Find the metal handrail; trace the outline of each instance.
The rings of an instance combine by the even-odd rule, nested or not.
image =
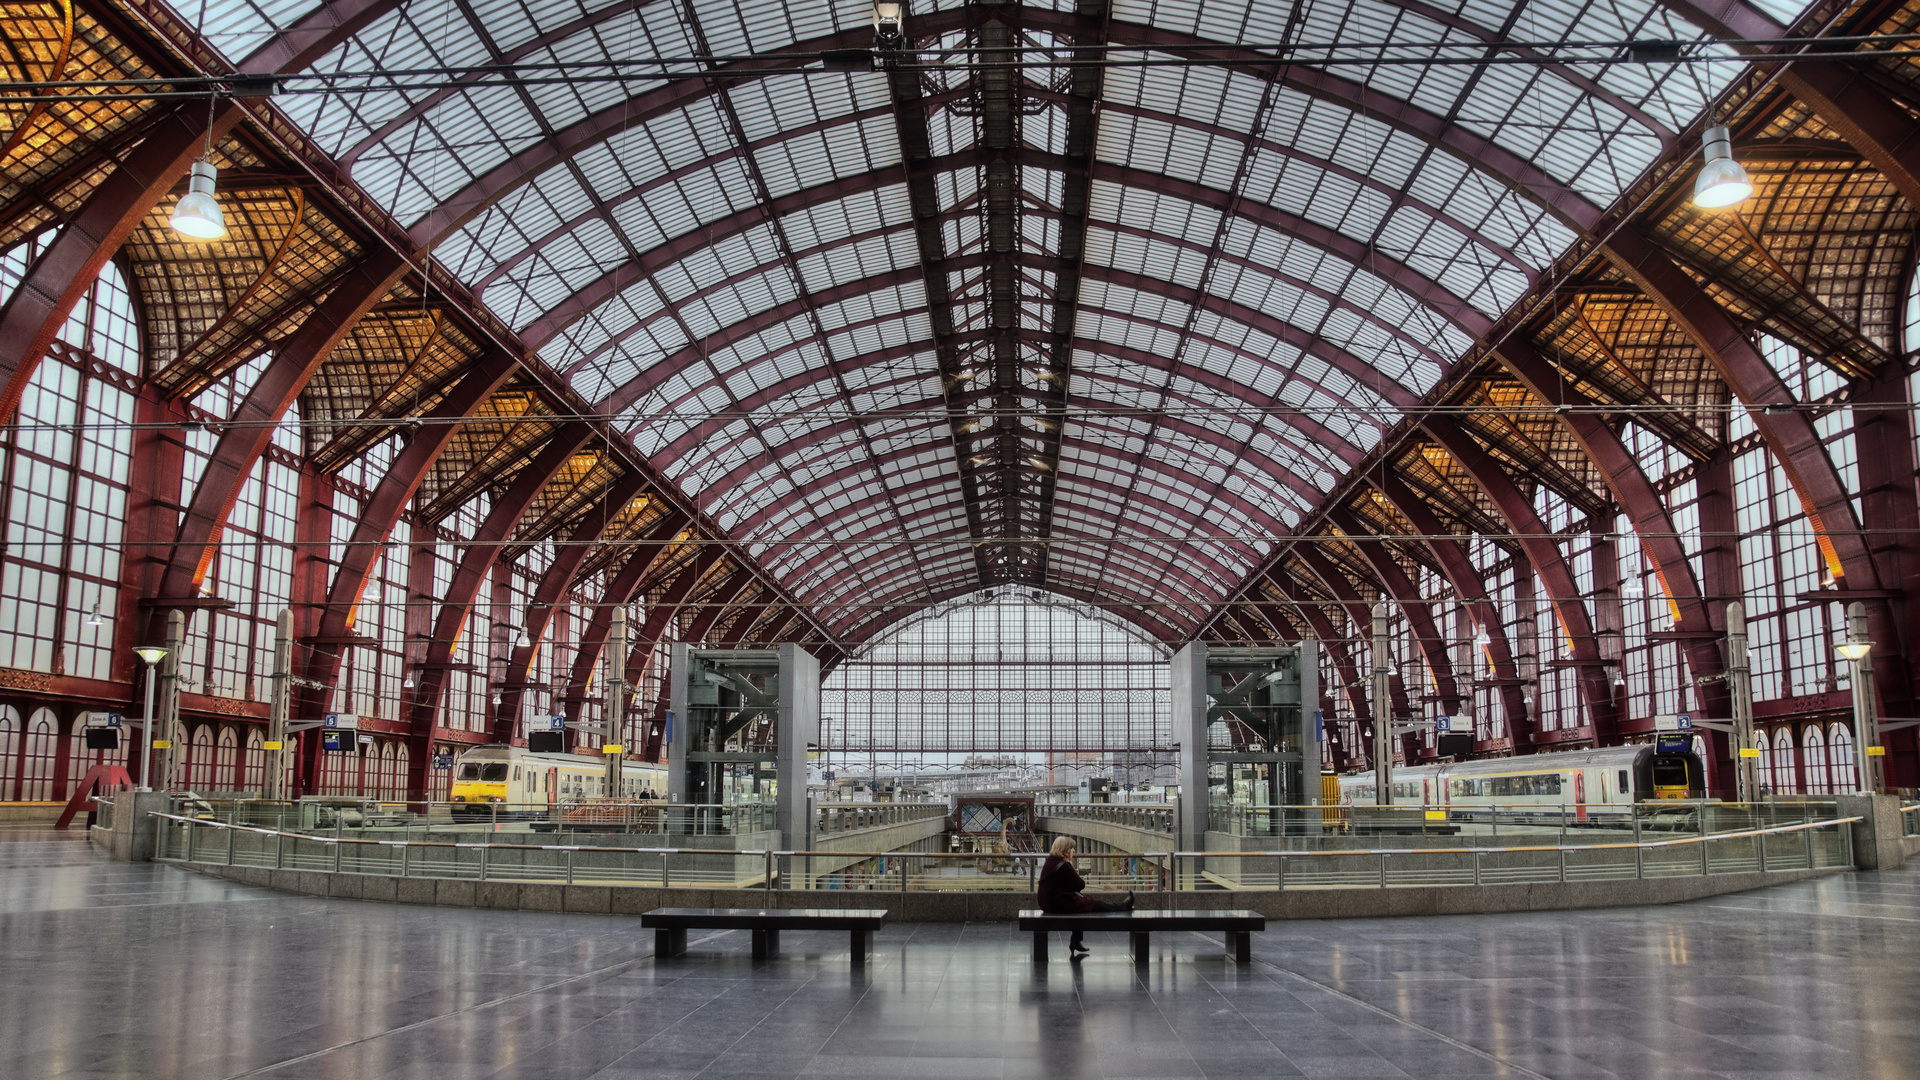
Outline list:
[[[979,859],[979,853],[879,851],[873,852],[796,849],[715,849],[587,845],[513,844],[328,836],[150,811],[148,815],[189,825],[296,838],[326,844],[460,848],[495,848],[514,851],[588,851],[609,853],[852,858]],[[1649,849],[1780,834],[1860,822],[1864,817],[1853,816],[1758,829],[1650,841],[1597,844],[1440,848],[1376,848],[1321,851],[1190,851],[1085,853],[1084,858],[1208,858],[1345,857],[1391,855],[1498,854],[1534,852]],[[1039,860],[1049,857],[1046,852],[1009,852],[992,857]]]

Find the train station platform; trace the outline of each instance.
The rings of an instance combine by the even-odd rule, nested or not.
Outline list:
[[[1844,874],[1682,904],[1586,911],[1284,922],[1255,937],[1253,965],[1228,963],[1215,936],[1156,935],[1152,963],[1136,969],[1121,935],[1090,935],[1091,957],[1036,965],[1012,923],[895,923],[876,936],[871,961],[852,965],[845,933],[790,936],[776,961],[752,962],[746,932],[714,933],[683,958],[656,963],[638,918],[430,907],[288,895],[157,864],[114,862],[72,835],[34,826],[0,826],[0,1017],[0,1078],[261,1078],[673,1080],[690,1077],[1263,1077],[1840,1078],[1920,1075],[1920,1031],[1911,1022],[1920,979],[1920,869]]]

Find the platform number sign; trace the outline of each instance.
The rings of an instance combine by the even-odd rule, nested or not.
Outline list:
[[[1447,715],[1440,715],[1435,717],[1435,723],[1434,730],[1436,734],[1446,734],[1451,732],[1451,724],[1452,718]]]
[[[548,730],[553,731],[565,731],[565,715],[553,715],[546,718],[548,723]]]

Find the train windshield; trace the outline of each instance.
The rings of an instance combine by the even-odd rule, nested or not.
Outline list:
[[[1683,789],[1689,787],[1689,781],[1686,759],[1678,757],[1657,757],[1652,764],[1652,777],[1654,786],[1658,789],[1675,788]]]
[[[462,781],[504,782],[507,778],[507,765],[503,763],[485,763],[470,762],[462,764],[457,778]]]

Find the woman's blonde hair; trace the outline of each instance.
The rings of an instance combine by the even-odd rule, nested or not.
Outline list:
[[[1075,840],[1068,836],[1062,835],[1056,837],[1050,848],[1050,855],[1062,858],[1069,858],[1076,852],[1077,848]]]

